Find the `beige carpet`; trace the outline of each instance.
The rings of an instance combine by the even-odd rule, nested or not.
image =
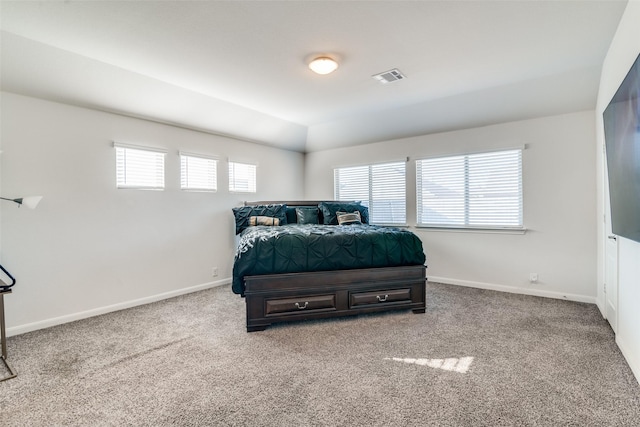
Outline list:
[[[640,388],[614,342],[613,333],[593,305],[429,283],[427,290],[427,313],[418,315],[407,311],[330,320],[275,325],[263,332],[245,333],[244,301],[225,286],[123,311],[9,338],[9,356],[20,376],[0,384],[0,426],[464,426],[640,426]]]

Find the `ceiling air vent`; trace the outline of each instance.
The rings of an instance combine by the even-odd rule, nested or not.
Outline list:
[[[382,83],[385,84],[404,79],[407,78],[397,69],[391,69],[393,70],[386,71],[372,76],[373,78]]]

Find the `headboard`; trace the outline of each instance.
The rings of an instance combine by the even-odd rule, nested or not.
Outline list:
[[[243,206],[253,206],[273,204],[285,204],[288,206],[296,207],[307,206],[316,206],[320,203],[328,200],[324,200],[320,201],[245,201]]]
[[[245,201],[243,206],[256,206],[274,204],[285,204],[287,207],[287,223],[297,223],[297,218],[295,208],[298,207],[316,207],[323,201]],[[318,217],[319,221],[322,225],[323,219],[322,210],[318,210]]]
[[[296,208],[301,207],[307,207],[318,208],[320,203],[325,203],[322,209],[318,209],[318,222],[323,225],[326,215],[330,215],[327,223],[337,224],[335,216],[335,210],[340,209],[351,209],[348,207],[342,207],[341,204],[350,205],[358,204],[357,209],[360,213],[363,223],[368,224],[369,220],[368,208],[357,201],[345,201],[325,200],[319,201],[310,200],[306,201],[244,201],[244,207],[250,207],[272,205],[286,205],[286,213],[287,223],[293,224],[298,222],[296,212]],[[331,207],[325,210],[328,203]]]

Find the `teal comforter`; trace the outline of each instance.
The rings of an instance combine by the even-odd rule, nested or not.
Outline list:
[[[292,224],[278,227],[261,226],[249,227],[241,233],[234,260],[232,289],[234,293],[244,295],[244,276],[270,274],[399,266],[420,265],[426,263],[421,240],[413,233],[404,229],[367,225],[304,225]]]

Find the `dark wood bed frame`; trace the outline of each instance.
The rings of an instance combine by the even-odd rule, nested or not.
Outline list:
[[[408,266],[277,274],[249,276],[245,276],[246,326],[248,332],[264,330],[273,323],[311,319],[318,319],[402,309],[410,309],[415,313],[424,313],[426,305],[426,267],[422,265]],[[244,202],[248,206],[281,203],[291,207],[300,206],[313,206],[319,203],[314,201],[298,201],[262,202]]]

